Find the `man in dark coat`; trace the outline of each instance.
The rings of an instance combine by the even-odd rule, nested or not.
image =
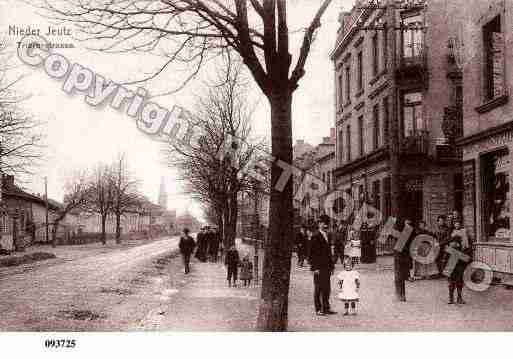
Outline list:
[[[189,234],[189,229],[185,227],[183,231],[184,235],[180,237],[179,244],[179,249],[183,259],[185,270],[185,274],[188,274],[190,271],[190,258],[193,252],[196,245],[193,238]]]
[[[306,254],[307,239],[306,230],[305,226],[301,226],[301,227],[296,237],[296,247],[298,259],[298,264],[299,268],[304,266],[304,261],[306,257],[307,253]]]
[[[331,286],[330,280],[334,269],[330,238],[327,231],[328,227],[327,223],[320,221],[318,229],[312,237],[310,247],[310,260],[311,270],[314,276],[314,303],[317,316],[318,315],[336,314],[335,312],[331,311],[329,301]]]
[[[206,227],[203,227],[196,237],[197,241],[197,247],[195,257],[202,262],[206,262],[206,253],[208,249],[207,235],[206,231]]]
[[[217,262],[218,258],[219,247],[219,243],[220,239],[218,233],[215,228],[210,228],[208,235],[209,241],[209,256],[212,262]]]
[[[437,227],[435,231],[435,236],[437,240],[439,247],[439,253],[436,259],[436,262],[440,276],[443,273],[445,265],[445,254],[446,254],[445,250],[448,243],[450,239],[450,234],[449,229],[446,223],[446,217],[443,215],[439,215],[437,219]]]
[[[399,293],[399,301],[406,302],[405,282],[410,276],[410,271],[413,266],[413,260],[410,253],[410,247],[412,242],[416,235],[416,231],[414,230],[412,222],[409,220],[405,220],[404,225],[405,227],[408,226],[412,228],[411,234],[406,243],[400,252],[395,251],[394,256],[394,267],[399,269],[399,276],[395,278],[396,280],[395,287],[400,289]],[[405,229],[403,226],[403,232]]]

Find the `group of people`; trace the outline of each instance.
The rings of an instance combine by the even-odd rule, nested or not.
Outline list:
[[[468,262],[458,261],[455,267],[447,269],[451,254],[446,251],[448,247],[455,249],[470,257],[472,256],[472,244],[468,232],[463,226],[462,218],[457,211],[453,211],[450,215],[438,215],[436,228],[430,231],[425,222],[421,221],[416,225],[410,220],[404,220],[401,226],[411,226],[411,234],[402,250],[394,255],[394,266],[399,269],[396,279],[396,286],[399,291],[399,301],[406,301],[405,281],[421,278],[439,278],[446,275],[448,279],[449,299],[447,304],[466,304],[463,298],[464,274]],[[307,260],[313,273],[314,287],[314,307],[317,315],[326,315],[335,314],[330,307],[331,277],[334,273],[335,265],[340,259],[344,265],[344,270],[337,274],[337,278],[341,291],[337,297],[344,302],[345,314],[356,314],[356,306],[359,301],[360,275],[356,269],[361,255],[361,244],[357,231],[346,223],[341,223],[332,234],[328,229],[328,222],[321,220],[316,230],[308,230],[303,226],[296,237],[296,247],[298,258],[298,264],[301,268]],[[417,252],[420,257],[429,258],[430,251],[434,249],[437,256],[433,263],[429,263],[417,261],[412,258],[411,249],[412,241],[420,235],[426,235],[435,241],[424,241],[417,248]]]
[[[179,245],[179,249],[183,259],[186,274],[190,273],[190,259],[196,248],[195,258],[202,262],[209,260],[212,262],[217,262],[220,250],[222,253],[222,245],[219,232],[214,228],[205,225],[196,236],[196,241],[191,237],[189,228],[184,228],[183,234],[180,238]]]
[[[357,231],[350,225],[346,222],[341,222],[336,228],[334,232],[327,232],[328,237],[332,253],[334,265],[339,261],[343,264],[346,259],[350,260],[352,262],[353,266],[359,264],[361,256],[361,241]],[[301,226],[299,231],[296,237],[295,248],[298,258],[297,263],[299,267],[304,267],[305,260],[310,263],[311,259],[311,247],[312,239],[315,233],[315,229],[309,229],[305,226]]]
[[[179,241],[179,250],[182,256],[185,274],[190,273],[190,261],[195,249],[196,249],[195,257],[201,262],[206,262],[209,260],[212,262],[217,262],[219,257],[219,252],[222,251],[222,242],[218,231],[214,228],[205,225],[196,236],[196,240],[191,236],[189,228],[184,228],[183,233]],[[224,262],[227,272],[228,287],[237,286],[237,280],[240,279],[245,287],[250,286],[253,278],[253,264],[249,259],[249,255],[245,255],[241,260],[236,246],[232,245],[225,253]]]
[[[315,311],[317,315],[322,316],[337,314],[330,308],[331,282],[331,276],[334,274],[335,264],[339,257],[343,258],[344,270],[337,274],[337,277],[340,290],[338,297],[344,304],[345,311],[344,315],[352,314],[356,315],[359,299],[360,279],[359,273],[355,268],[356,261],[352,251],[344,254],[340,252],[341,247],[334,251],[332,249],[334,242],[333,234],[328,232],[328,223],[322,220],[318,222],[318,228],[311,232],[310,239],[308,239],[308,251],[307,256],[310,264],[310,268],[313,273],[314,291],[314,301]],[[348,228],[348,243],[352,246],[351,242],[357,242],[356,235]],[[299,257],[301,252],[297,252]]]
[[[435,230],[430,230],[424,221],[420,221],[416,227],[410,220],[405,220],[404,224],[414,228],[405,246],[399,254],[395,256],[395,265],[400,268],[400,274],[396,284],[400,290],[400,301],[406,301],[405,282],[407,280],[413,281],[419,279],[447,277],[448,281],[449,297],[448,304],[466,304],[463,298],[464,274],[466,267],[469,262],[459,260],[454,268],[448,268],[449,273],[445,272],[451,254],[446,251],[448,247],[455,249],[470,257],[472,256],[472,245],[471,240],[467,231],[463,226],[462,218],[456,210],[447,216],[443,215],[438,216]],[[433,242],[423,241],[417,248],[418,256],[427,258],[431,250],[435,250],[437,254],[435,261],[432,263],[421,263],[413,259],[411,255],[411,248],[412,241],[419,235],[425,235],[435,239],[434,245],[438,247],[437,249],[433,248]],[[454,296],[456,290],[457,295],[456,302]]]

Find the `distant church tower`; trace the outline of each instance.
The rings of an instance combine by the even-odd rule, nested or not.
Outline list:
[[[167,210],[167,205],[168,199],[167,190],[166,192],[164,177],[161,177],[160,187],[159,192],[158,202],[159,206],[160,206]]]

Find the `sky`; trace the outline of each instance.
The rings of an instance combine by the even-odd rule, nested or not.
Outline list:
[[[17,70],[26,77],[18,87],[19,91],[31,96],[23,105],[34,117],[43,122],[42,131],[45,135],[45,160],[37,170],[37,174],[22,184],[33,193],[44,193],[44,177],[48,178],[48,193],[51,198],[62,200],[66,179],[75,171],[82,168],[90,168],[100,161],[109,162],[120,152],[126,153],[131,169],[141,181],[141,191],[153,201],[157,202],[160,180],[164,179],[169,199],[167,208],[176,209],[179,214],[187,210],[198,217],[202,216],[202,206],[191,199],[177,179],[177,172],[164,164],[159,154],[159,145],[140,132],[131,118],[108,107],[99,109],[87,105],[82,94],[69,95],[62,91],[62,82],[50,78],[43,69],[20,64]],[[353,0],[333,0],[324,17],[306,65],[306,73],[295,93],[293,105],[293,140],[302,139],[314,145],[322,141],[322,137],[329,136],[329,128],[334,126],[333,93],[333,66],[328,56],[335,42],[339,14],[341,9],[350,10]],[[127,54],[105,54],[89,50],[71,37],[61,36],[55,42],[72,42],[76,47],[72,49],[58,49],[60,53],[72,62],[76,62],[106,77],[121,82],[150,74],[161,62],[147,53]],[[37,13],[36,9],[19,0],[0,0],[0,36],[13,46],[20,37],[8,34],[9,26],[40,28],[43,34],[51,22]],[[307,26],[322,0],[292,0],[289,6],[289,29],[292,33],[290,49],[295,61],[303,34],[300,29]],[[170,109],[176,104],[186,108],[193,105],[193,97],[203,91],[204,80],[209,77],[208,71],[204,71],[177,94],[159,97],[157,102]],[[255,134],[262,137],[270,137],[269,106],[257,89],[253,93],[259,105],[252,122]],[[182,76],[178,69],[172,67],[144,87],[152,94],[165,92],[170,83],[177,83]]]

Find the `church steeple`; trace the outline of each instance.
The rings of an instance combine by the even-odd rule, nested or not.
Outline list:
[[[166,189],[165,184],[164,177],[161,177],[161,179],[159,191],[158,204],[165,209],[167,209],[167,204],[168,198]]]

